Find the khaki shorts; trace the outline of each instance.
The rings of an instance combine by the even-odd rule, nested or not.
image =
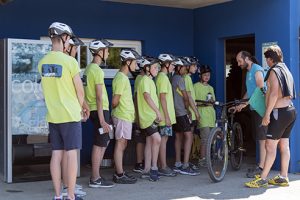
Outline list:
[[[115,139],[120,139],[125,138],[123,139],[131,140],[132,136],[132,123],[115,117],[113,117],[113,122],[115,129]]]

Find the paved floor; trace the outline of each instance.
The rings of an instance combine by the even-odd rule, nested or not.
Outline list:
[[[290,187],[272,187],[257,189],[253,189],[245,188],[243,184],[250,179],[245,178],[245,171],[248,166],[244,165],[240,171],[233,171],[229,169],[224,180],[219,183],[212,183],[209,178],[206,170],[203,168],[200,175],[195,177],[180,175],[173,178],[163,177],[157,182],[151,182],[147,180],[139,179],[137,183],[133,185],[117,185],[113,188],[103,189],[104,188],[92,189],[87,187],[89,175],[86,169],[82,173],[82,177],[78,178],[78,183],[83,185],[87,195],[84,199],[89,200],[163,200],[169,200],[173,199],[180,200],[218,199],[252,199],[275,200],[300,200],[300,175],[294,174],[289,174],[290,182]],[[51,199],[53,192],[51,181],[41,181],[37,182],[6,184],[0,181],[0,200],[6,200],[20,199],[23,200],[42,200]],[[113,169],[103,169],[102,174],[107,178],[112,177]],[[271,175],[276,175],[278,172],[272,170]]]

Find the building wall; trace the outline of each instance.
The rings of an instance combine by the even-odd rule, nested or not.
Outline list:
[[[224,90],[224,40],[228,38],[238,37],[255,34],[255,50],[257,58],[262,62],[262,43],[277,41],[279,45],[282,49],[284,54],[284,60],[294,75],[295,83],[298,93],[299,91],[299,43],[298,39],[299,33],[299,1],[295,0],[240,0],[223,4],[197,9],[194,12],[195,45],[194,48],[195,55],[199,57],[202,63],[210,64],[214,68],[212,78],[212,83],[216,90],[217,98],[221,99],[225,99]],[[300,152],[295,147],[300,145],[299,134],[294,130],[299,130],[299,119],[298,119],[292,133],[291,142],[291,162],[290,171],[300,171],[300,166],[298,163]],[[293,101],[298,109],[299,107],[299,100]],[[278,160],[276,167],[279,166]]]
[[[0,38],[19,38],[38,39],[42,36],[47,36],[47,30],[50,24],[54,21],[58,21],[63,22],[71,26],[77,36],[87,38],[99,38],[133,40],[141,40],[143,45],[143,53],[155,56],[161,52],[169,52],[178,55],[193,55],[193,10],[149,6],[126,4],[103,2],[99,0],[79,1],[81,0],[66,0],[62,1],[58,0],[44,1],[36,0],[18,1],[16,0],[4,6],[0,6],[0,28],[1,26]]]

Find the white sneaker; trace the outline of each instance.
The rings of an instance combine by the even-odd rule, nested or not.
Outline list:
[[[75,186],[75,190],[76,189],[82,190],[83,189],[82,185],[76,184]]]
[[[81,197],[86,196],[86,192],[81,190],[82,189],[75,188],[75,190],[74,194],[77,196]],[[67,197],[68,196],[67,187],[66,187],[62,189],[62,195],[63,197]]]

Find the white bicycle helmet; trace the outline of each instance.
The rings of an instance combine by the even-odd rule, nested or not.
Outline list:
[[[96,40],[92,40],[94,41],[90,42],[89,46],[89,50],[90,50],[92,54],[96,54],[97,53],[102,49],[108,48],[114,45],[110,42],[104,39],[98,39]]]
[[[191,65],[198,65],[198,59],[197,58],[192,56],[190,57],[184,56],[186,57],[182,57]]]
[[[78,37],[74,35],[69,41],[69,44],[75,46],[81,46],[85,44],[78,38]]]
[[[120,53],[121,61],[134,60],[136,60],[140,58],[141,57],[135,50],[131,49],[122,49]]]
[[[71,37],[73,36],[73,32],[71,28],[67,25],[63,23],[57,22],[53,22],[55,23],[52,23],[48,29],[48,33],[50,38],[64,34],[70,35]]]
[[[172,62],[176,59],[175,58],[174,56],[170,54],[167,54],[163,53],[165,54],[160,54],[158,57],[158,58],[161,63]]]
[[[147,56],[143,56],[142,58],[137,61],[139,65],[139,67],[145,69],[145,67],[150,66],[156,63],[159,63],[159,60],[155,58]]]
[[[184,64],[180,58],[175,58],[174,63],[175,66],[183,66]]]

